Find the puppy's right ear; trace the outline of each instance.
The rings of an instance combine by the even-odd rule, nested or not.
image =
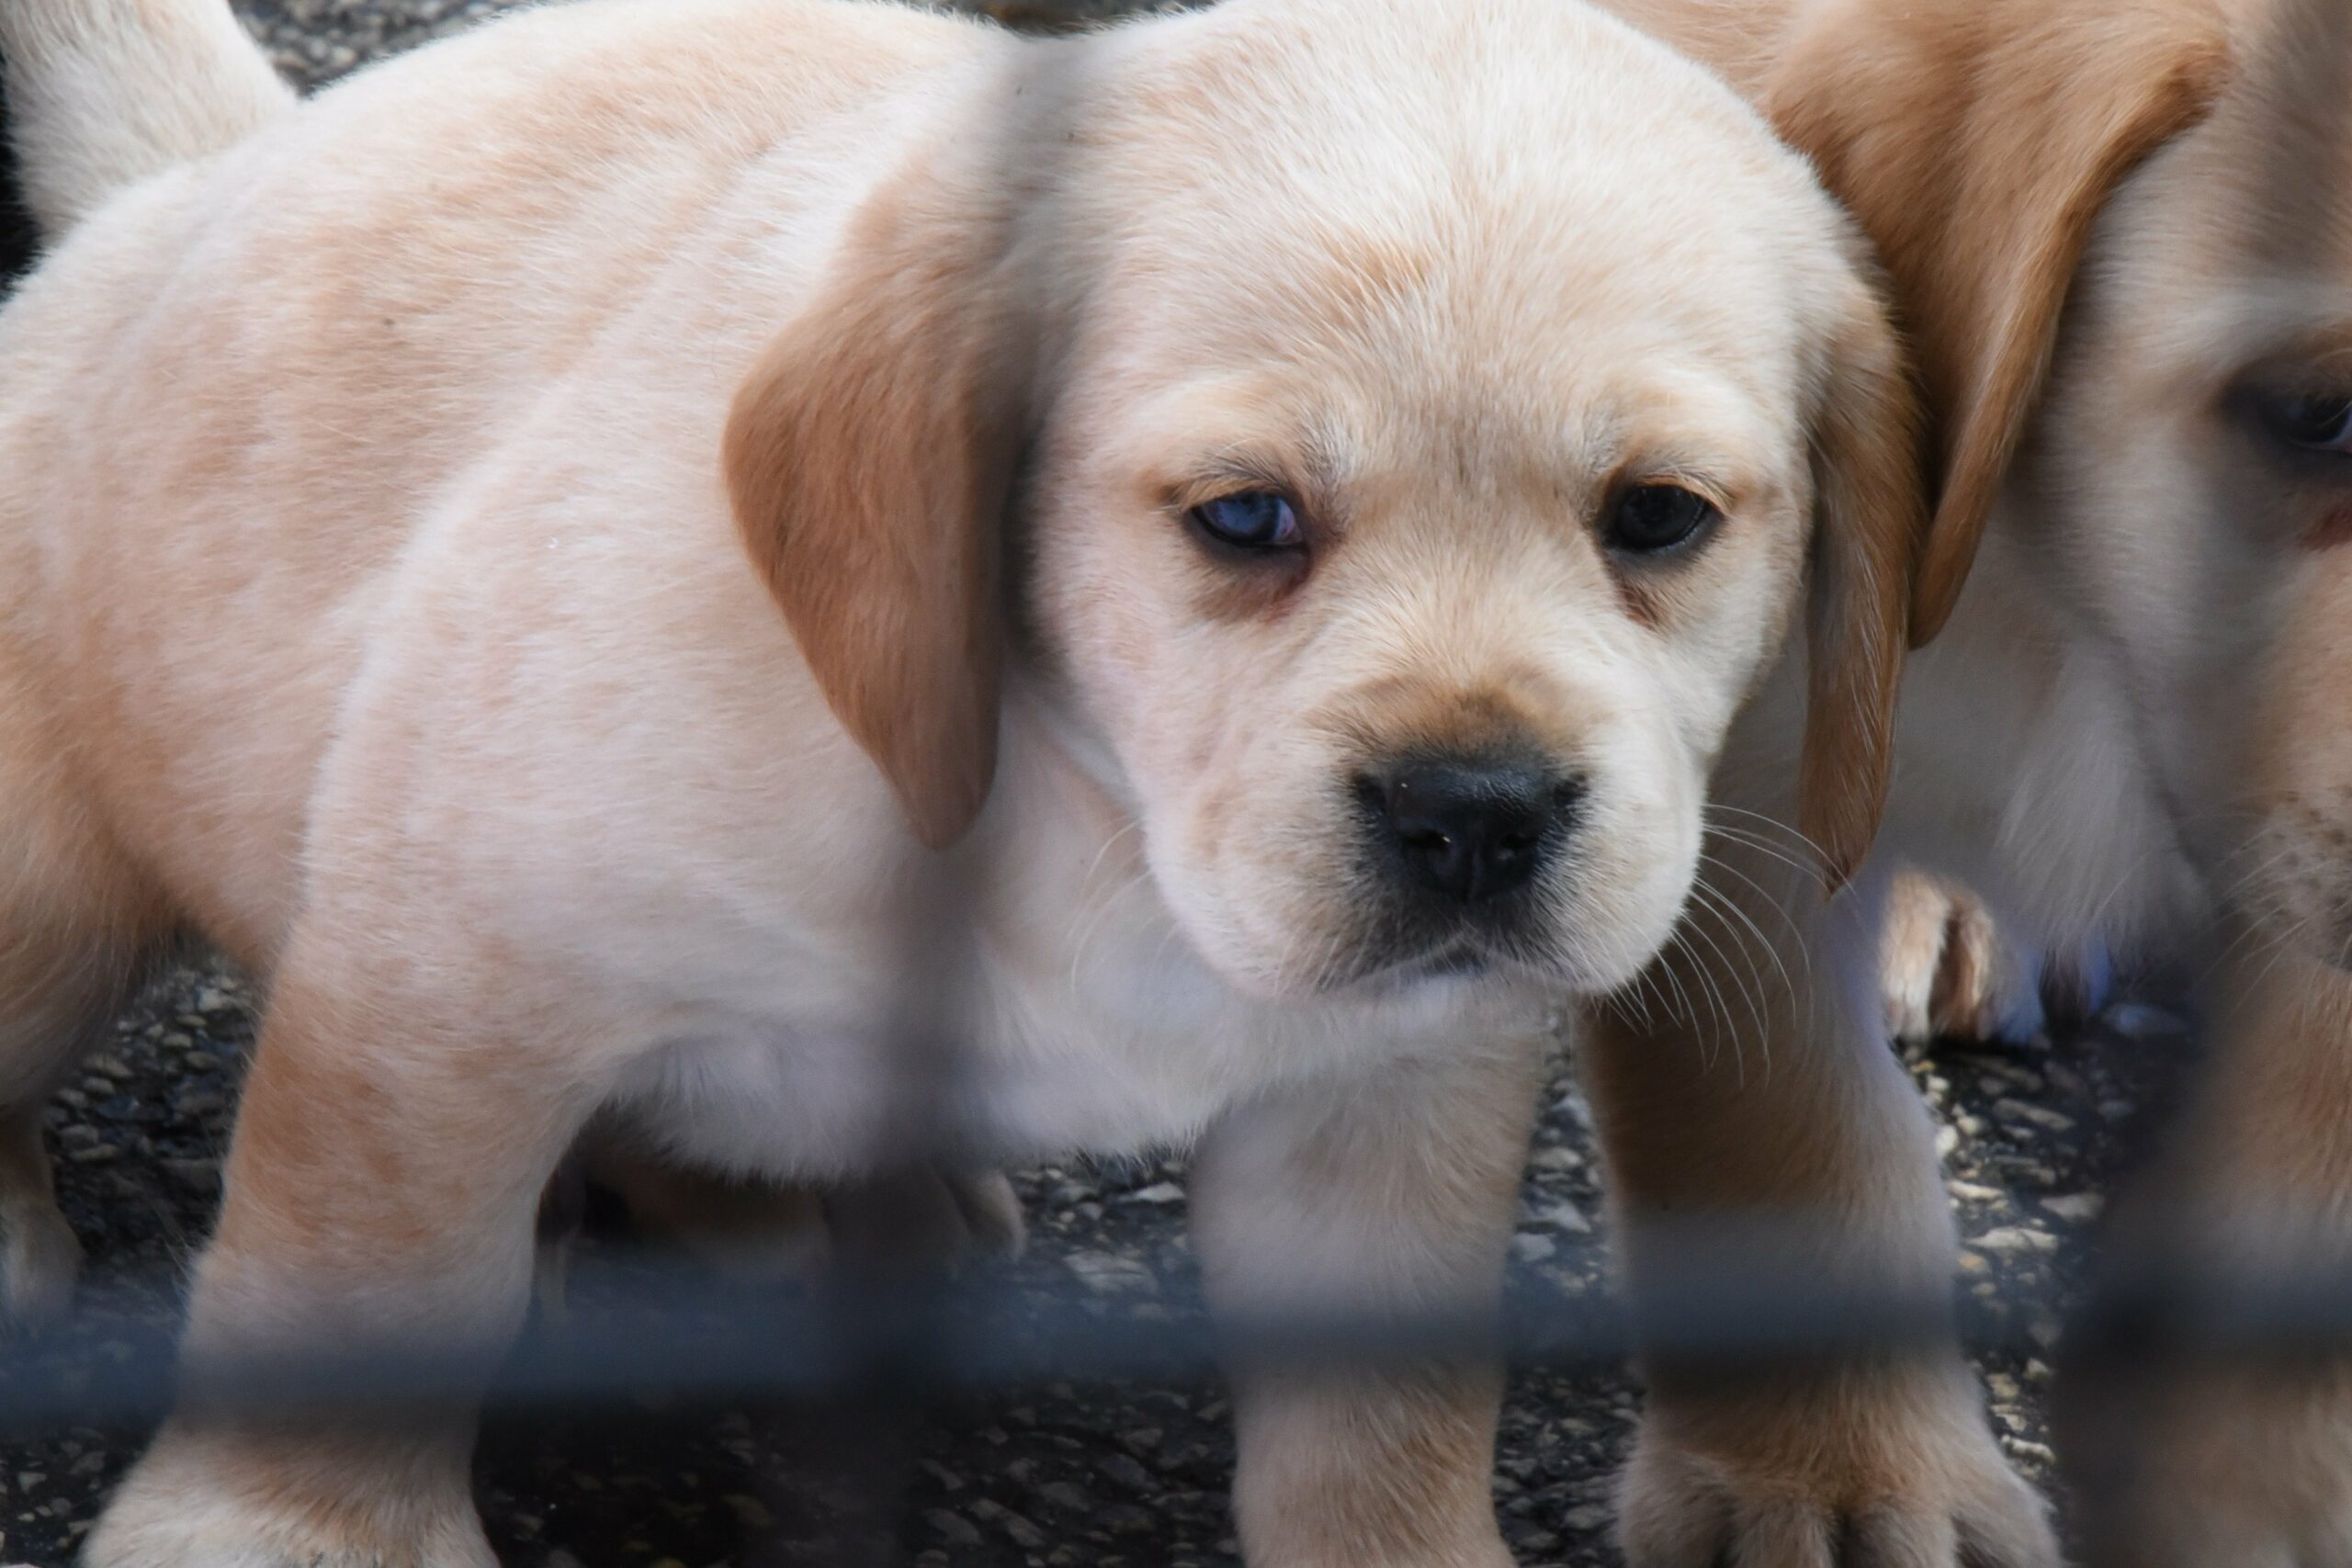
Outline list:
[[[1784,137],[1808,155],[1881,252],[1925,386],[1937,498],[1932,525],[1917,568],[1909,630],[1916,648],[1938,632],[1951,611],[2047,374],[2061,310],[2096,219],[2116,185],[2160,144],[2204,118],[2231,71],[2227,33],[2211,0],[1820,0],[1796,19],[1760,91],[1763,108]]]
[[[741,535],[837,718],[892,784],[918,838],[936,849],[955,841],[981,809],[994,774],[1002,627],[1002,518],[1027,423],[1028,362],[1006,259],[1015,213],[1005,182],[931,167],[876,192],[853,219],[834,256],[831,279],[777,335],[737,392],[723,442],[726,478]],[[951,156],[941,163],[968,172],[968,161]]]

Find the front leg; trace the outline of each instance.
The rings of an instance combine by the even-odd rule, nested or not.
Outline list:
[[[2075,1356],[2058,1389],[2061,1452],[2082,1507],[2086,1560],[2096,1568],[2198,1568],[2220,1563],[2304,1568],[2352,1565],[2352,1356],[2165,1340],[2119,1347],[2104,1362],[2095,1350]],[[2352,1273],[2352,976],[2301,954],[2257,943],[2256,955],[2222,978],[2210,1062],[2162,1161],[2129,1192],[2109,1230],[2107,1268],[2123,1280],[2153,1283],[2156,1305],[2179,1309],[2213,1292],[2222,1303]]]
[[[1214,1130],[1194,1166],[1193,1221],[1213,1309],[1237,1316],[1477,1318],[1495,1310],[1542,1071],[1543,1043],[1532,1039],[1396,1066],[1374,1083],[1307,1088],[1234,1114]],[[1236,1505],[1245,1558],[1256,1568],[1503,1568],[1510,1562],[1495,1517],[1489,1486],[1501,1388],[1500,1368],[1488,1359],[1272,1364],[1241,1355],[1233,1364],[1239,1456]]]
[[[298,936],[275,985],[228,1162],[220,1224],[195,1275],[186,1349],[190,1368],[282,1365],[287,1355],[451,1354],[458,1383],[487,1374],[526,1308],[532,1273],[534,1220],[542,1189],[595,1098],[572,1066],[594,1037],[577,1032],[565,988],[484,963],[498,942],[402,943],[387,958],[379,926],[312,927]],[[187,1399],[119,1489],[85,1549],[85,1568],[495,1568],[471,1502],[469,1471],[473,1414],[467,1402],[370,1416],[326,1402],[298,1412],[238,1410],[232,1383],[223,1402]]]
[[[1670,1292],[1738,1310],[1743,1272],[1762,1264],[1782,1280],[1868,1299],[1942,1302],[1951,1288],[1957,1244],[1925,1110],[1880,1034],[1874,901],[1854,897],[1823,909],[1817,886],[1753,858],[1701,894],[1679,940],[1631,998],[1591,1012],[1579,1051],[1608,1164],[1626,1282],[1638,1315]],[[1655,1354],[1645,1359],[1649,1404],[1620,1496],[1620,1536],[1633,1568],[2044,1568],[2059,1559],[2038,1500],[2007,1465],[1991,1436],[1973,1379],[1951,1341],[1727,1371]],[[1719,868],[1736,849],[1714,846]]]

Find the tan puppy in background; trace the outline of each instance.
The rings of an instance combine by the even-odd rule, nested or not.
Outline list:
[[[2126,1234],[2209,1248],[2208,1278],[2352,1257],[2352,1010],[2343,998],[2352,847],[2352,727],[2346,720],[2352,523],[2352,19],[2332,0],[1624,0],[1618,8],[1722,67],[1816,164],[1879,245],[1924,372],[1938,503],[1919,613],[1945,634],[1911,669],[1898,724],[1898,782],[1868,886],[1908,859],[1984,894],[2016,942],[2044,947],[2162,929],[2178,908],[2182,865],[2201,875],[2208,955],[2245,950],[2211,1088],[2175,1153],[2169,1190],[2196,1200]],[[1811,998],[1773,1010],[1744,1086],[1706,1066],[1732,1055],[1741,1032],[1702,1017],[1685,1032],[1618,1032],[1596,1054],[1597,1108],[1644,1273],[1643,1232],[1693,1214],[1813,1204],[1842,1236],[1950,1236],[1927,1129],[1878,1062],[1880,931],[1866,921],[1814,943]],[[1626,1532],[1637,1564],[1701,1563],[1730,1542],[1744,1562],[1948,1563],[1969,1544],[1978,1472],[1947,1457],[1968,1396],[1961,1381],[1855,1369],[1735,1394],[1664,1379],[1627,1485]],[[2312,1376],[2289,1384],[2203,1380],[2141,1420],[2075,1424],[2132,1451],[2125,1470],[2078,1451],[2100,1480],[2091,1540],[2101,1562],[2137,1567],[2352,1562],[2352,1378]],[[1793,715],[1765,704],[1742,724],[1717,784],[1728,801],[1783,820]],[[1949,1278],[1949,1239],[1935,1253],[1850,1247],[1820,1265],[1870,1283]],[[1699,942],[1679,964],[1687,988],[1744,976]]]
[[[1195,1235],[1219,1306],[1476,1310],[1494,1298],[1552,1000],[1623,986],[1673,931],[1698,863],[1705,779],[1804,601],[1814,675],[1806,826],[1849,866],[1873,829],[1918,533],[1914,423],[1892,335],[1843,215],[1721,83],[1594,10],[1556,0],[1253,0],[1050,45],[901,9],[794,0],[586,3],[505,21],[363,74],[228,151],[104,197],[0,315],[0,829],[11,877],[0,1084],[24,1167],[41,1097],[152,940],[191,921],[269,980],[270,1000],[189,1327],[198,1352],[506,1331],[527,1293],[533,1211],[550,1170],[599,1114],[699,1167],[823,1182],[899,1165],[1196,1140]],[[467,1413],[390,1433],[175,1421],[90,1540],[96,1568],[488,1562],[467,1491]],[[1502,1562],[1487,1488],[1498,1381],[1457,1365],[1243,1377],[1239,1532],[1258,1564]],[[103,73],[123,26],[182,0],[13,1],[7,58],[34,36]],[[11,1225],[46,1196],[17,1170]]]

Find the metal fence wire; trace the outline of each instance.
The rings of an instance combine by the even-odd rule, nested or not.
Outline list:
[[[1897,1294],[1844,1289],[1802,1261],[1834,1252],[1838,1213],[1722,1216],[1661,1246],[1637,1313],[1610,1285],[1589,1145],[1575,1092],[1556,1077],[1501,1312],[1493,1317],[1384,1315],[1343,1299],[1283,1315],[1210,1320],[1160,1220],[1182,1203],[1172,1169],[1065,1171],[1023,1187],[1037,1236],[1025,1260],[978,1259],[951,1277],[834,1271],[820,1279],[748,1280],[594,1231],[565,1314],[537,1313],[515,1343],[288,1343],[263,1359],[180,1360],[173,1322],[181,1280],[165,1258],[195,1237],[217,1187],[199,1145],[224,1128],[250,1015],[232,976],[201,963],[178,972],[132,1014],[52,1116],[69,1209],[99,1241],[96,1269],[66,1324],[0,1342],[0,1561],[70,1549],[101,1482],[174,1407],[261,1419],[315,1414],[384,1423],[482,1395],[491,1424],[513,1432],[590,1416],[633,1422],[752,1411],[800,1434],[801,1450],[846,1465],[865,1500],[865,1532],[794,1543],[793,1476],[731,1506],[735,1562],[1208,1562],[1233,1544],[1189,1525],[1170,1539],[1117,1523],[1159,1479],[1124,1459],[1161,1446],[1142,1387],[1206,1388],[1236,1359],[1306,1364],[1498,1356],[1544,1402],[1591,1395],[1609,1427],[1602,1450],[1623,1448],[1625,1363],[1636,1354],[1732,1381],[1826,1359],[1903,1356],[1960,1341],[1997,1379],[2042,1379],[2062,1349],[2076,1376],[2129,1378],[2190,1357],[2302,1368],[2352,1352],[2352,1271],[2329,1261],[2258,1277],[2187,1252],[2092,1292],[2084,1241],[2097,1194],[2138,1156],[2109,1122],[2147,1128],[2195,1056],[2188,1029],[2141,1000],[2122,1003],[2030,1047],[1938,1047],[1910,1064],[1960,1146],[1951,1152],[1969,1269],[1950,1290]],[[975,1479],[929,1460],[910,1432],[959,1401],[1013,1410],[1034,1396],[1134,1412],[1115,1440],[1098,1425],[1073,1470],[1096,1489],[1059,1524],[945,1506]],[[457,24],[492,6],[253,3],[254,26],[283,45],[281,62],[315,79],[352,63],[315,39],[363,12],[375,47]],[[1572,1404],[1504,1430],[1506,1476],[1518,1436],[1582,1466],[1553,1500],[1577,1525],[1522,1510],[1510,1534],[1529,1561],[1598,1562],[1607,1471],[1556,1445]],[[524,1562],[670,1562],[669,1515],[610,1542],[565,1537],[552,1519],[503,1541]],[[910,984],[900,1081],[921,1088],[950,1069],[934,1043],[954,1035],[953,998]],[[2283,146],[2257,206],[2293,237],[2314,230],[2310,148]],[[2342,118],[2346,49],[2315,49],[2280,64],[2292,90]],[[936,921],[959,891],[931,889],[908,910],[907,972],[928,973]],[[1063,27],[1133,5],[977,5],[1020,27]],[[62,1514],[44,1511],[75,1465],[88,1483]],[[179,1189],[129,1175],[142,1157],[175,1168]],[[1099,1245],[1125,1224],[1142,1238],[1129,1255]],[[1052,1223],[1056,1204],[1094,1212],[1071,1231]],[[2007,1435],[2030,1458],[2041,1431],[2020,1421]],[[226,1006],[197,1007],[191,997],[227,987]],[[144,1261],[109,1258],[117,1237]]]

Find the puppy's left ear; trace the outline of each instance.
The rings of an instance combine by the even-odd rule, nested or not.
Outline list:
[[[1001,577],[1003,516],[1027,423],[1027,340],[1005,258],[1015,218],[1007,188],[950,153],[871,196],[835,252],[831,280],[778,334],[736,394],[723,445],[726,477],[740,533],[837,718],[890,782],[919,840],[943,849],[967,829],[989,793],[995,762],[1003,622]]]
[[[1927,529],[1921,410],[1897,340],[1882,300],[1858,276],[1826,358],[1813,428],[1816,518],[1808,612],[1808,706],[1800,775],[1800,827],[1823,855],[1833,890],[1849,880],[1867,854],[1879,826],[1890,781],[1896,694],[1907,649],[1916,558]]]

